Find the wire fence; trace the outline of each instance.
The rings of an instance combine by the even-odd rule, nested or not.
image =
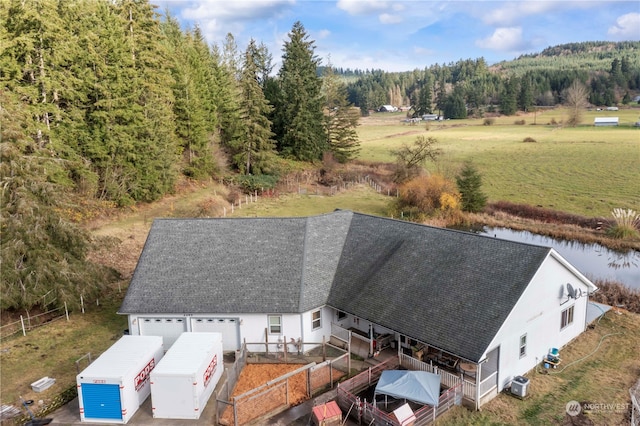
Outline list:
[[[4,323],[0,327],[0,341],[13,337],[21,335],[26,336],[28,332],[32,331],[40,327],[48,325],[59,320],[65,319],[70,322],[70,312],[65,301],[62,307],[48,309],[48,310],[34,314],[26,309],[21,315],[16,312],[13,316],[14,320]],[[80,307],[83,314],[91,306],[93,306],[93,302],[89,303],[81,296],[80,299]],[[95,304],[99,307],[99,300],[96,298]]]
[[[65,318],[69,322],[69,313],[65,302],[64,307],[49,310],[32,316],[27,310],[24,315],[20,315],[20,319],[0,326],[0,340],[3,340],[7,338],[21,333],[25,337],[27,332],[61,319]]]

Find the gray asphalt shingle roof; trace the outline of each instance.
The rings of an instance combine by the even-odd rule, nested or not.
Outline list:
[[[551,249],[542,247],[345,211],[336,211],[329,214],[304,218],[188,219],[157,219],[153,224],[120,311],[125,314],[207,313],[212,314],[255,313],[300,313],[326,304],[473,361],[478,361]]]

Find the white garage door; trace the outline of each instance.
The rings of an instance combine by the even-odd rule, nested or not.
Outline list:
[[[168,350],[172,346],[175,341],[183,332],[187,331],[187,324],[184,318],[145,318],[140,320],[140,335],[153,336],[159,336],[163,337],[163,342],[164,350]]]
[[[223,348],[224,351],[234,351],[240,348],[240,337],[239,322],[237,318],[191,318],[191,328],[193,332],[219,332],[222,334]]]

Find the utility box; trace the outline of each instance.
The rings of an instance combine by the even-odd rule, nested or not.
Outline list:
[[[529,384],[529,380],[525,377],[521,376],[517,376],[512,380],[511,387],[511,393],[521,398],[525,398],[527,395],[527,389]]]
[[[77,385],[81,422],[108,423],[127,423],[150,394],[150,388],[149,381],[151,372],[161,359],[164,353],[162,336],[138,336],[124,335],[77,376]]]
[[[218,332],[186,332],[181,334],[168,351],[163,359],[151,374],[151,394],[153,418],[182,419],[199,419],[224,370],[222,334]]]

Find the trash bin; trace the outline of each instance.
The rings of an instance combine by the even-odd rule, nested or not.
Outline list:
[[[527,393],[527,388],[529,384],[529,380],[525,377],[521,376],[515,376],[511,384],[511,393],[522,398],[526,397]]]

